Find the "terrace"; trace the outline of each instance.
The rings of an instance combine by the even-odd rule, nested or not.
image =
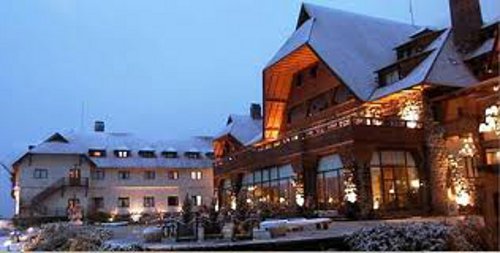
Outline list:
[[[215,164],[218,173],[222,173],[250,166],[269,166],[277,157],[291,155],[323,146],[339,146],[356,142],[365,143],[375,142],[389,145],[404,141],[405,143],[410,144],[423,140],[423,123],[419,121],[413,121],[390,118],[360,117],[352,116],[354,117],[344,117],[326,121],[298,131],[288,133],[276,140],[265,142],[259,145],[247,147],[243,150],[216,160]]]

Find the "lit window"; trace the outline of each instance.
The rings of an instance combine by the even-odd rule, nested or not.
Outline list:
[[[90,157],[105,157],[106,155],[106,150],[100,149],[89,149],[89,152],[88,153]]]
[[[177,180],[179,178],[179,174],[178,171],[169,171],[168,174],[168,179],[173,180]]]
[[[36,179],[44,179],[48,178],[48,171],[47,169],[43,169],[37,168],[34,171],[34,175],[32,176]]]
[[[201,206],[202,204],[202,196],[200,195],[196,195],[192,196],[192,201],[194,206]]]
[[[126,158],[130,156],[130,151],[126,150],[116,150],[115,153],[116,156],[120,158]]]
[[[118,174],[118,178],[121,180],[126,180],[130,179],[130,172],[128,171],[119,171]]]
[[[151,196],[148,196],[144,197],[144,199],[143,206],[146,207],[153,207],[155,206],[155,202],[154,197]]]
[[[486,149],[486,164],[489,165],[499,165],[500,163],[500,149]]]
[[[130,207],[130,201],[129,197],[119,197],[118,200],[118,207],[121,208],[126,208]]]
[[[154,180],[156,175],[155,171],[145,171],[144,175],[144,179],[147,180]]]
[[[191,174],[191,178],[194,180],[201,180],[202,178],[202,172],[200,171],[192,171]]]

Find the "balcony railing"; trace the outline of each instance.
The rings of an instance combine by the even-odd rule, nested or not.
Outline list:
[[[286,144],[320,136],[335,131],[349,127],[358,126],[381,127],[400,128],[419,129],[423,127],[423,123],[419,121],[410,121],[398,119],[363,117],[345,117],[326,122],[304,129],[288,133],[287,135],[277,140],[271,141],[259,146],[251,146],[223,158],[216,159],[215,166],[221,166],[227,163],[238,159],[239,156],[248,154],[250,152],[259,152],[276,148]]]

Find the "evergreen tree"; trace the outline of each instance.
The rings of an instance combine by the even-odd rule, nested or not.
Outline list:
[[[192,202],[190,197],[187,193],[182,206],[182,222],[186,224],[187,224],[193,220],[194,216],[193,212],[192,211]]]

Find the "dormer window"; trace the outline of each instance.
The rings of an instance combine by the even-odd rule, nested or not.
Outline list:
[[[178,157],[178,153],[175,151],[164,151],[163,153],[162,151],[162,156],[166,158],[176,158]]]
[[[119,158],[126,158],[130,156],[130,151],[128,150],[115,150],[115,156]]]
[[[201,157],[199,152],[189,151],[187,152],[185,152],[185,156],[190,159],[200,159]]]
[[[89,149],[88,154],[91,157],[105,157],[106,155],[106,150],[102,149]]]
[[[386,73],[384,76],[384,85],[388,85],[396,82],[400,80],[400,77],[398,69],[396,69]]]
[[[156,156],[154,151],[152,150],[141,150],[138,152],[139,156],[140,156],[144,158],[155,158]]]
[[[206,151],[205,156],[210,159],[214,159],[215,157],[214,152],[207,152]]]

